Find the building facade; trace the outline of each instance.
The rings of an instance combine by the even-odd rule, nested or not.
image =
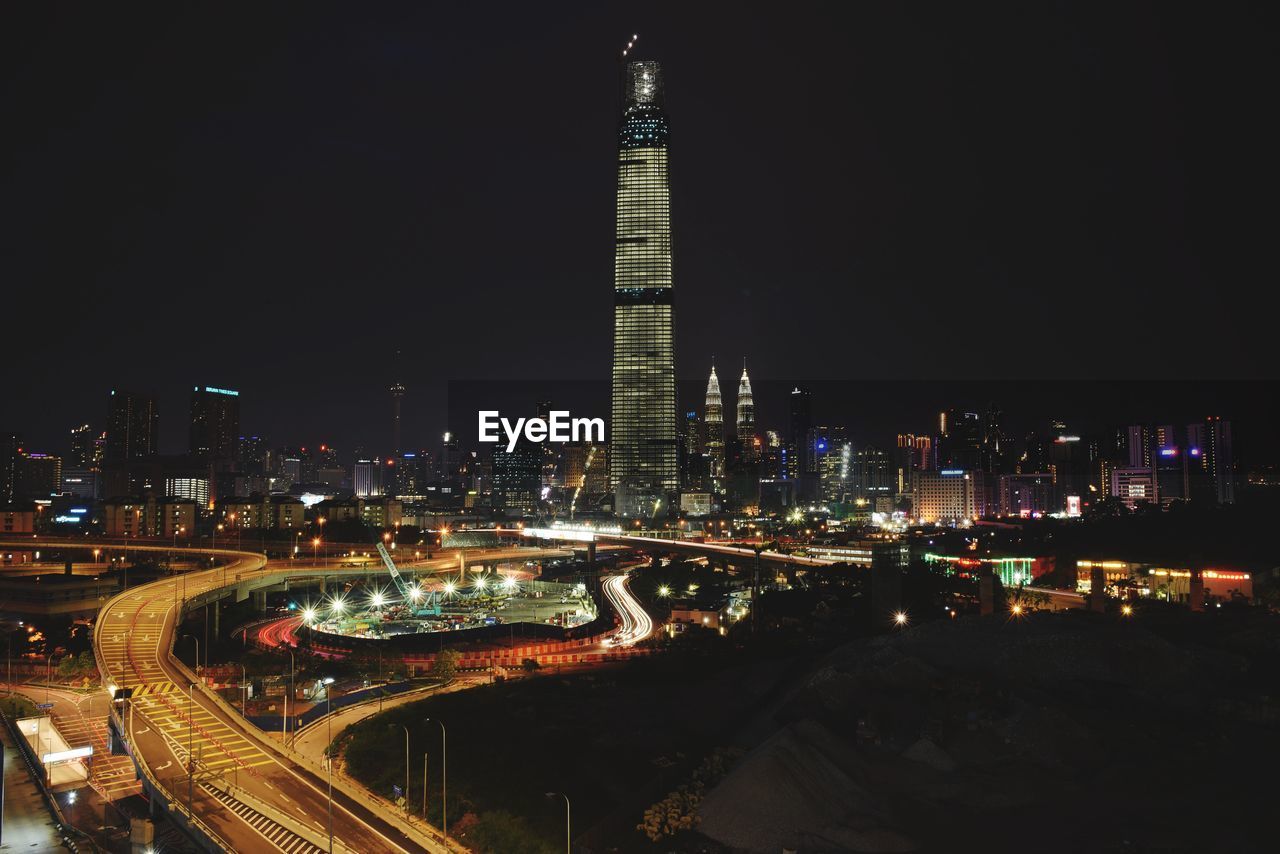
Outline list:
[[[976,483],[978,472],[956,469],[942,469],[944,470],[916,472],[913,481],[913,515],[924,523],[957,523],[972,520],[982,515],[977,499],[981,492]]]
[[[662,71],[657,62],[641,61],[625,65],[623,84],[624,109],[619,130],[615,246],[615,298],[610,455],[610,482],[615,495],[615,512],[624,515],[647,515],[668,503],[678,488],[678,439],[673,327],[672,252],[668,150],[669,128],[665,112]]]

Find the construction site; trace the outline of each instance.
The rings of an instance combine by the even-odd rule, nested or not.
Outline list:
[[[510,563],[469,569],[460,553],[458,570],[417,577],[412,570],[398,568],[384,544],[378,543],[377,550],[389,578],[356,582],[338,590],[331,590],[301,603],[302,626],[317,632],[354,638],[373,639],[491,627],[504,624],[533,623],[571,628],[593,621],[597,615],[596,605],[584,584],[535,580],[523,563]]]

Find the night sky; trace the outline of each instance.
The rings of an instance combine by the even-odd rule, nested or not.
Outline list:
[[[1248,289],[1273,289],[1274,197],[1274,55],[1259,19],[1202,5],[1175,12],[1160,4],[1104,4],[1090,11],[1025,3],[973,10],[972,4],[680,5],[621,8],[478,4],[257,8],[243,16],[153,7],[144,14],[113,6],[7,9],[2,34],[3,332],[8,363],[0,429],[21,431],[32,447],[59,451],[72,424],[103,421],[111,386],[158,393],[164,451],[184,451],[189,388],[201,383],[242,390],[244,430],[281,443],[386,446],[390,435],[386,387],[395,374],[407,385],[405,444],[433,444],[446,422],[449,381],[530,379],[552,391],[558,382],[607,381],[612,327],[612,240],[619,50],[632,32],[665,67],[672,142],[678,373],[701,384],[715,354],[729,403],[744,354],[767,399],[756,396],[764,426],[783,426],[782,392],[793,381],[829,382],[817,416],[869,431],[929,429],[928,411],[986,401],[899,380],[1004,379],[1005,410],[1032,407],[1034,380],[1274,378],[1274,316],[1245,309]],[[1266,385],[1230,387],[1248,410],[1275,391]]]

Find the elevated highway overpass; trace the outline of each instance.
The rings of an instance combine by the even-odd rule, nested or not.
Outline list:
[[[94,633],[94,651],[106,690],[130,689],[132,697],[112,710],[113,725],[123,737],[156,813],[165,811],[207,850],[313,852],[440,852],[465,850],[428,825],[406,821],[403,815],[359,787],[328,775],[327,769],[268,738],[204,685],[173,653],[176,628],[186,610],[229,595],[241,602],[253,593],[296,582],[370,573],[367,567],[268,564],[264,555],[230,549],[196,549],[130,542],[129,550],[201,555],[223,561],[220,566],[186,572],[127,589],[106,602],[99,613]],[[502,548],[468,553],[468,565],[569,555],[561,549]],[[0,547],[52,549],[120,549],[119,542],[30,538],[0,541]],[[457,557],[451,555],[415,563],[415,568],[443,573],[458,567]]]
[[[594,546],[624,547],[643,551],[702,558],[723,563],[728,566],[746,569],[754,568],[758,559],[761,569],[792,571],[799,569],[817,569],[833,565],[838,562],[827,559],[790,555],[785,553],[754,548],[691,540],[676,540],[653,537],[570,529],[542,528],[525,528],[516,532],[524,538],[552,542],[585,543],[591,552]]]

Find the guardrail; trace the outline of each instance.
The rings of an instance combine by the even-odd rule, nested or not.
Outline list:
[[[437,850],[442,847],[447,851],[464,852],[468,849],[441,835],[431,825],[426,825],[427,830],[406,820],[401,809],[394,804],[345,779],[340,773],[332,776],[334,787],[352,800],[362,804],[428,850]],[[260,748],[290,761],[306,772],[317,775],[319,779],[327,779],[329,769],[292,748],[278,743],[246,720],[242,734]],[[171,633],[169,654],[171,663],[200,690],[201,694],[227,715],[244,720],[239,711],[206,685],[182,662],[171,654],[175,639]]]
[[[244,788],[220,778],[213,778],[203,781],[205,785],[212,786],[256,811],[303,839],[322,850],[326,850],[329,842],[327,831],[319,832],[309,825],[263,801]],[[335,837],[333,841],[333,851],[337,854],[360,854]]]
[[[220,835],[190,811],[182,808],[180,800],[160,782],[133,743],[133,734],[123,717],[123,712],[118,710],[112,702],[111,716],[116,719],[119,732],[126,733],[130,748],[130,756],[135,766],[145,779],[148,789],[156,796],[161,797],[164,807],[185,819],[188,833],[197,832],[206,836],[204,840],[196,839],[197,844],[210,843],[222,851],[234,850]],[[100,634],[95,631],[93,645],[95,660],[105,682],[112,685],[112,676],[102,655],[99,643]],[[106,614],[120,600],[124,599],[129,591],[125,590],[107,601],[98,614]],[[139,712],[135,709],[135,713],[140,714],[149,725],[153,725],[145,712]]]

